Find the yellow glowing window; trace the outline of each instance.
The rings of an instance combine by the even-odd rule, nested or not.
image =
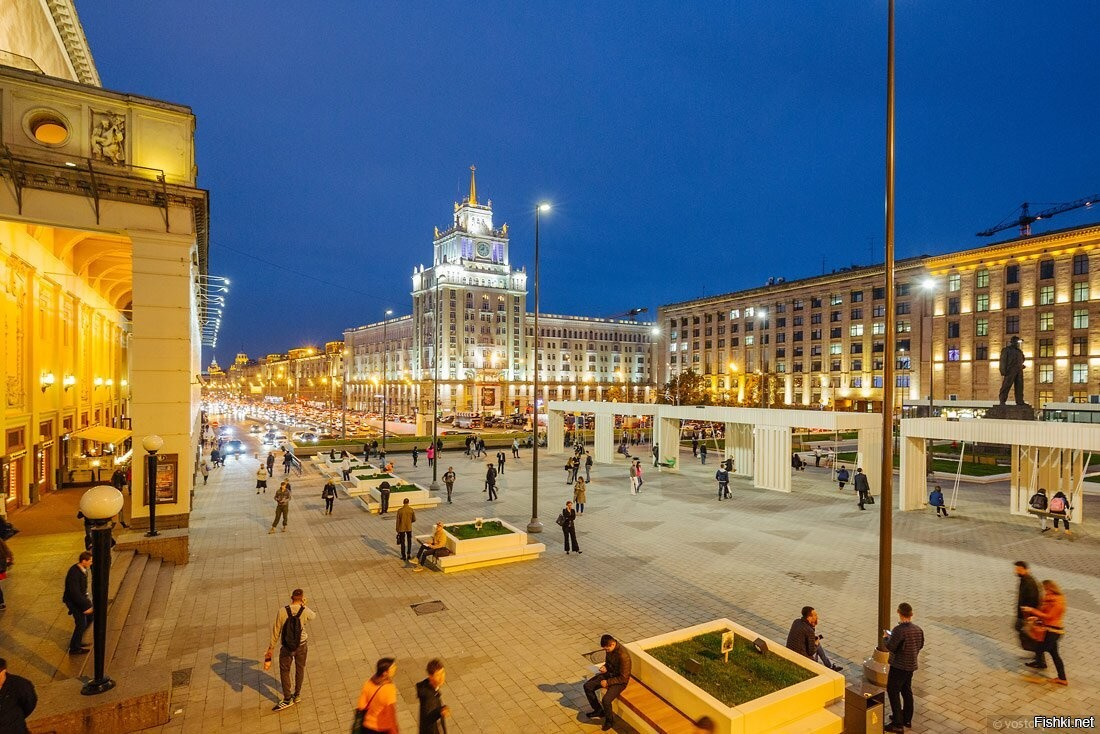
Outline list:
[[[34,138],[39,142],[48,145],[60,145],[66,142],[69,136],[69,131],[65,124],[57,118],[52,116],[46,116],[36,119],[30,126]]]

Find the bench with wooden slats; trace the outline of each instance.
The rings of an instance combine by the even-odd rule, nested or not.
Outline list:
[[[635,677],[631,677],[630,682],[615,702],[627,708],[659,734],[694,734],[697,730],[692,720],[658,695]]]

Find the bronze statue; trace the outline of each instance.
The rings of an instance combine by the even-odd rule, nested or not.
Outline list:
[[[1005,405],[1010,388],[1014,389],[1015,401],[1017,405],[1025,405],[1023,393],[1024,384],[1023,375],[1025,357],[1019,345],[1021,341],[1019,337],[1013,336],[1007,346],[1001,351],[999,367],[1003,380],[999,395],[999,405]]]

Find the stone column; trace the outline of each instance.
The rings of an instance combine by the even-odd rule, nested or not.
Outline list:
[[[609,413],[596,412],[595,416],[594,449],[594,461],[601,463],[612,463],[614,459],[614,416]]]
[[[731,423],[725,423],[725,444],[724,457],[733,459],[733,475],[745,477],[753,476],[753,427],[747,424]]]
[[[925,503],[927,485],[926,476],[927,467],[926,463],[927,441],[922,438],[911,438],[905,435],[903,421],[903,431],[900,443],[900,469],[898,481],[899,510],[904,511],[922,509]]]
[[[157,506],[158,529],[186,525],[196,464],[200,397],[196,376],[201,370],[199,363],[199,337],[193,281],[192,254],[196,244],[193,236],[131,231],[133,259],[133,325],[130,349],[133,367],[130,378],[134,455],[132,479],[134,490],[132,518],[148,518],[148,505],[141,499],[146,490],[142,438],[153,433],[165,440],[159,456],[174,456],[177,463],[176,502]]]
[[[882,428],[864,428],[857,431],[857,449],[856,466],[850,468],[851,473],[854,477],[856,468],[862,468],[868,479],[871,490],[871,494],[876,495],[880,494],[881,474]]]
[[[547,454],[560,454],[564,453],[564,414],[561,410],[548,407],[547,412]]]
[[[785,492],[791,492],[791,429],[785,426],[756,426],[753,432],[754,449],[753,454],[753,481],[755,487]]]

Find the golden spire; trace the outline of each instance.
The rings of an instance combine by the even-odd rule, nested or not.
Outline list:
[[[470,166],[471,175],[470,184],[470,192],[468,201],[471,206],[477,206],[476,187],[475,173],[476,169],[475,166]]]

